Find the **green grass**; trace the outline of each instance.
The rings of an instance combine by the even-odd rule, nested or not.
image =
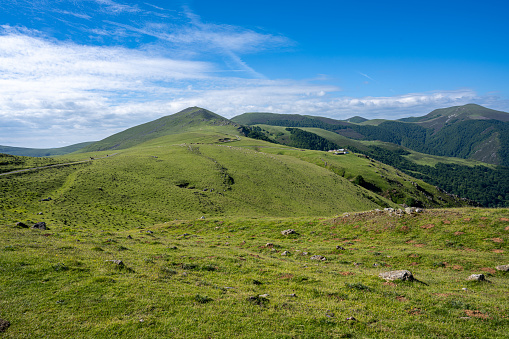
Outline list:
[[[251,338],[322,338],[473,337],[498,338],[506,336],[509,308],[507,297],[509,275],[493,270],[496,265],[506,264],[509,210],[457,209],[453,210],[433,210],[419,215],[392,217],[386,215],[352,214],[332,219],[316,218],[214,218],[172,221],[147,227],[133,227],[116,231],[84,226],[76,227],[52,225],[48,231],[15,228],[11,225],[0,225],[0,318],[10,321],[11,325],[1,337],[8,338],[70,337],[75,338],[148,338],[161,337],[184,338],[232,337]],[[377,277],[381,271],[409,269],[420,282],[386,283]],[[472,283],[465,280],[471,273],[485,273],[489,283]],[[282,236],[280,230],[294,228],[299,234]],[[324,255],[328,260],[317,262],[309,259],[314,254]],[[122,260],[125,265],[119,266],[108,260]],[[282,257],[284,250],[291,254]]]

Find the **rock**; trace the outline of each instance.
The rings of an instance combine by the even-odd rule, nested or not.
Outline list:
[[[474,274],[470,275],[467,279],[469,281],[486,281],[484,274]]]
[[[127,239],[133,239],[131,235],[129,235],[128,234]]]
[[[268,244],[267,242],[265,246],[268,247],[273,247],[274,245],[274,244],[269,242]]]
[[[290,297],[296,297],[298,296],[294,293],[293,293],[288,296]]]
[[[310,257],[311,260],[315,260],[324,261],[327,259],[323,256],[319,255],[314,255]]]
[[[147,230],[146,233],[149,234],[153,234],[154,232],[150,230]]]
[[[199,218],[202,220],[204,220],[206,218],[203,216]]]
[[[38,212],[37,215],[43,215],[43,212]]]
[[[30,227],[22,222],[18,222],[15,224],[17,226],[15,227],[26,228]]]
[[[337,244],[336,249],[341,250],[345,250],[345,248],[339,245],[338,246]]]
[[[10,322],[6,320],[2,319],[0,319],[0,333],[3,332],[5,332],[10,325]]]
[[[33,229],[48,230],[48,229],[45,222],[39,222],[35,224],[31,227]]]
[[[357,319],[353,317],[349,317],[345,320],[353,321],[357,321]]]
[[[290,255],[290,252],[286,251],[284,251],[284,253],[283,251],[281,255],[284,256]]]
[[[411,272],[407,270],[399,270],[395,271],[383,272],[379,274],[379,277],[388,281],[398,280],[407,281],[411,281],[415,280]]]
[[[296,234],[297,232],[293,229],[289,229],[281,231],[281,234],[284,235]]]
[[[509,271],[509,265],[498,265],[500,266],[496,266],[496,269],[500,271],[507,272]]]
[[[50,197],[42,199],[39,201],[50,201],[53,199]]]
[[[269,294],[262,294],[260,295],[259,296],[259,297],[264,298],[270,297],[269,296]]]
[[[117,265],[121,267],[125,266],[122,260],[105,260],[108,262],[112,262]]]

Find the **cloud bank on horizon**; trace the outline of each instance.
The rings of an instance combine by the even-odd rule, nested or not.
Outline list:
[[[357,115],[367,118],[382,118],[395,119],[412,115],[423,115],[436,108],[476,102],[495,109],[509,110],[509,100],[494,94],[479,94],[474,88],[460,87],[443,90],[432,88],[422,91],[379,96],[371,96],[364,92],[347,91],[328,76],[317,74],[315,78],[279,78],[262,73],[246,61],[252,55],[291,53],[299,46],[298,36],[292,39],[280,34],[223,23],[207,23],[188,6],[165,8],[166,2],[132,3],[109,0],[90,0],[78,2],[69,0],[50,2],[42,0],[6,2],[0,0],[0,10],[9,15],[0,25],[0,145],[43,148],[62,146],[85,141],[98,140],[131,126],[177,112],[189,106],[200,106],[227,117],[254,111],[315,115],[344,119]],[[373,76],[352,69],[352,74],[360,75],[364,80],[375,81]]]

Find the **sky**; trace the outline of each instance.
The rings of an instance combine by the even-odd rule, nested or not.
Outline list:
[[[156,0],[0,0],[0,145],[36,148],[61,147],[81,142],[99,140],[130,127],[172,114],[191,106],[202,107],[228,118],[247,112],[267,112],[311,115],[342,119],[358,116],[370,119],[397,119],[410,116],[422,116],[435,109],[472,103],[509,112],[509,2],[502,0],[471,1],[323,0],[308,1]]]

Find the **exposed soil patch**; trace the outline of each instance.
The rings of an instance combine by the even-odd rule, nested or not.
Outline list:
[[[409,265],[414,266],[420,265],[416,262],[413,262]]]
[[[451,267],[455,270],[463,270],[463,267],[460,265],[454,265]]]
[[[463,248],[464,251],[469,252],[476,252],[476,250],[475,249],[467,248]]]
[[[383,285],[386,286],[395,286],[393,287],[397,286],[397,284],[393,282],[384,282]]]
[[[471,221],[471,218],[465,218],[463,219],[466,223],[467,222]]]
[[[444,220],[443,223],[446,224],[451,224],[451,221],[448,220]]]
[[[496,270],[492,268],[486,267],[482,268],[481,269],[481,270],[487,272],[491,274],[495,274],[496,272]]]
[[[414,308],[410,310],[407,310],[407,313],[410,315],[418,315],[422,314],[422,310],[417,308]]]
[[[416,244],[413,246],[418,247],[420,248],[425,246],[425,244]]]
[[[476,310],[464,310],[467,316],[479,318],[484,319],[490,319],[490,317],[488,315]]]
[[[460,235],[465,234],[465,232],[458,231],[453,234],[457,236]]]
[[[344,276],[348,276],[356,274],[352,272],[344,271],[346,272],[339,272],[337,273]]]
[[[286,273],[288,274],[284,274],[279,277],[279,279],[291,279],[295,276],[292,274]]]
[[[509,231],[509,226],[505,227],[506,228],[504,229]]]
[[[430,229],[435,227],[435,225],[433,224],[427,224],[420,227],[423,229]]]
[[[500,238],[492,238],[491,240],[496,243],[502,243],[504,240]]]
[[[509,221],[509,218],[502,217],[501,219],[500,217],[500,221],[507,221],[505,222]]]
[[[504,253],[504,250],[496,249],[494,249],[493,252],[496,253]]]
[[[402,296],[397,296],[396,299],[397,301],[404,302],[408,301],[409,300]]]

